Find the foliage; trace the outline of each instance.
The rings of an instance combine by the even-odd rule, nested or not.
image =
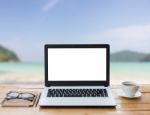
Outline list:
[[[12,51],[2,46],[0,46],[0,62],[8,62],[13,61],[14,62],[18,62],[19,60],[18,56]]]

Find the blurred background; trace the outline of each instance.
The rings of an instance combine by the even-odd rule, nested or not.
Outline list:
[[[132,80],[141,83],[149,83],[150,79],[150,14],[150,6],[149,8],[150,0],[0,0],[0,83],[7,83],[11,84],[16,83],[33,83],[38,84],[43,83],[44,79],[44,44],[50,44],[55,43],[59,44],[64,43],[106,43],[110,44],[111,48],[111,65],[110,72],[111,84],[118,84],[122,81],[127,80]]]

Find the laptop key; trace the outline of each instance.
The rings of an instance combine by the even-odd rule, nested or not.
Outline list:
[[[105,89],[49,89],[48,92],[47,97],[108,97],[107,90]]]

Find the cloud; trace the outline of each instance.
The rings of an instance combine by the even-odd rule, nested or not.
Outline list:
[[[137,41],[145,39],[148,40],[146,39],[150,38],[150,24],[148,25],[144,25],[132,26],[124,27],[116,28],[102,32],[102,35],[107,38],[111,38],[119,40],[119,39],[122,40],[126,41],[130,40],[135,41],[135,40]]]
[[[24,35],[22,36],[18,35],[14,36],[12,35],[10,40],[10,38],[0,37],[4,39],[0,39],[0,44],[1,44],[9,48],[14,51],[18,54],[22,61],[33,61],[37,62],[40,61],[41,63],[44,58],[43,51],[44,44],[49,43],[57,43],[55,44],[64,43],[109,43],[111,48],[111,52],[128,49],[131,50],[150,53],[150,24],[146,24],[148,25],[135,25],[122,27],[118,27],[101,31],[99,32],[95,32],[94,34],[89,32],[90,33],[75,35],[68,35],[62,34],[64,35],[51,35],[51,34],[39,36],[36,34],[36,36],[28,36]]]
[[[52,8],[56,6],[59,0],[47,0],[49,1],[45,4],[43,8],[43,12],[47,12],[51,10]]]
[[[146,52],[150,52],[150,44],[149,46],[150,40],[150,24],[145,24],[147,25],[135,25],[123,27],[120,27],[114,28],[100,32],[96,33],[91,39],[92,40],[98,43],[98,42],[103,43],[107,43],[111,44],[112,48],[113,51],[120,50],[128,49],[131,50]],[[95,39],[92,39],[93,38]]]

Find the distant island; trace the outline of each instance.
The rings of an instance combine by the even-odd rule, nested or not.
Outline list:
[[[0,62],[19,62],[20,60],[16,54],[12,51],[0,45]]]
[[[114,52],[116,53],[111,53],[110,57],[110,61],[113,62],[150,62],[150,53],[148,54],[149,53],[144,53],[138,52],[127,50],[122,50],[124,51]],[[0,45],[0,62],[20,62],[20,60],[18,56],[12,51],[7,48],[4,47]]]
[[[150,63],[150,54],[143,53],[127,50],[123,50],[125,51],[121,51],[114,53],[111,54],[110,59],[112,62],[148,62],[149,61]]]

